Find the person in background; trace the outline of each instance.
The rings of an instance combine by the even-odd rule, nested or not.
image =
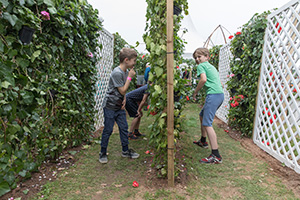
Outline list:
[[[132,79],[135,75],[134,67],[137,58],[137,54],[135,50],[128,48],[123,48],[120,52],[119,58],[120,62],[120,66],[116,67],[111,73],[106,94],[106,95],[103,101],[104,121],[104,128],[102,133],[101,144],[101,150],[99,156],[99,162],[104,164],[108,162],[107,149],[110,137],[113,131],[113,127],[116,121],[119,128],[119,131],[122,148],[122,157],[137,158],[139,157],[139,154],[135,152],[131,149],[129,149],[128,134],[128,124],[127,124],[125,107],[126,101],[125,95],[128,88]],[[128,68],[130,71],[128,72]]]
[[[149,63],[148,64],[147,62],[145,71],[144,76],[145,82],[147,85],[149,77],[149,73],[151,69],[151,67]]]
[[[200,141],[194,141],[194,144],[204,148],[208,148],[208,144],[206,141],[206,135],[208,137],[212,151],[210,156],[207,157],[200,160],[201,163],[213,163],[217,164],[222,163],[222,158],[219,153],[217,140],[217,136],[213,128],[212,124],[217,110],[221,105],[224,99],[224,94],[218,71],[217,71],[215,67],[208,62],[210,54],[208,48],[197,48],[193,54],[193,56],[197,64],[199,64],[197,67],[197,76],[200,76],[200,79],[195,90],[193,94],[193,99],[196,100],[196,96],[200,89],[204,88],[206,92],[206,96],[205,103],[200,113],[201,133],[202,135]]]
[[[143,136],[144,135],[139,132],[139,128],[141,117],[142,119],[143,114],[142,110],[143,106],[147,105],[147,99],[149,95],[148,88],[148,84],[145,85],[134,90],[126,94],[126,103],[125,107],[129,115],[129,116],[134,118],[132,121],[129,131],[129,139],[133,140],[137,139],[141,136]]]

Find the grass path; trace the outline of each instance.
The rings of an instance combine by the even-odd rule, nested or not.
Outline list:
[[[239,142],[232,139],[222,129],[215,127],[220,148],[220,152],[223,158],[223,163],[219,165],[200,164],[199,159],[207,156],[211,153],[209,149],[203,149],[191,143],[199,138],[199,123],[198,114],[201,108],[196,104],[189,104],[184,111],[185,119],[183,128],[185,132],[180,141],[180,145],[182,149],[180,153],[184,162],[180,167],[188,177],[188,181],[181,183],[177,183],[175,188],[168,188],[162,183],[167,181],[157,179],[155,176],[155,169],[151,168],[149,165],[153,155],[144,153],[148,150],[151,150],[148,144],[147,137],[136,141],[130,141],[130,147],[135,149],[140,154],[140,158],[133,160],[121,157],[121,149],[119,136],[117,132],[112,135],[109,143],[108,152],[108,164],[100,164],[98,160],[98,155],[100,148],[100,144],[95,144],[75,155],[78,160],[73,167],[60,173],[58,179],[52,182],[47,183],[41,193],[37,195],[34,199],[68,200],[113,199],[132,199],[136,200],[143,199],[147,200],[166,199],[253,199],[271,200],[278,199],[297,199],[291,190],[283,184],[281,179],[270,172],[270,167],[264,162],[255,157],[241,146]],[[140,129],[144,134],[149,135],[151,130],[148,127],[153,120],[152,116],[148,116],[144,115]],[[132,181],[136,181],[140,184],[138,188],[132,187]]]

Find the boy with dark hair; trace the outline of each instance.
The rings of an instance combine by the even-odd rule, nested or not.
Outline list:
[[[104,128],[102,134],[101,145],[101,149],[99,157],[99,163],[108,163],[107,153],[107,149],[109,138],[113,131],[113,127],[115,122],[116,122],[119,128],[120,139],[122,146],[122,157],[138,158],[139,154],[128,148],[128,123],[127,125],[125,106],[126,100],[125,95],[128,88],[130,84],[131,80],[135,75],[134,66],[136,62],[137,54],[135,50],[128,48],[123,48],[120,52],[120,57],[119,55],[120,62],[120,66],[116,67],[112,72],[109,80],[107,92],[103,102],[104,120]],[[131,69],[128,73],[127,69]]]
[[[133,140],[138,139],[139,136],[143,136],[139,131],[139,129],[140,121],[143,115],[142,109],[147,103],[147,99],[149,95],[148,88],[148,84],[145,85],[130,92],[126,94],[126,103],[125,107],[129,115],[129,116],[134,118],[131,124],[129,131],[129,139]]]
[[[224,94],[221,81],[220,80],[219,74],[215,67],[208,62],[210,54],[208,48],[197,48],[194,53],[193,56],[197,64],[197,76],[200,76],[200,79],[195,90],[193,94],[193,99],[196,100],[196,96],[199,91],[203,86],[206,92],[206,96],[205,103],[200,113],[201,131],[202,136],[200,140],[193,143],[197,145],[204,148],[208,148],[208,144],[206,141],[206,135],[208,137],[212,151],[211,155],[206,158],[200,160],[201,163],[212,163],[217,164],[222,163],[222,158],[219,153],[218,149],[217,136],[213,128],[212,124],[217,110],[221,105],[224,99]]]

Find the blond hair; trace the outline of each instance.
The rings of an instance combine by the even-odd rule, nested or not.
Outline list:
[[[128,58],[129,60],[133,58],[136,58],[137,57],[137,53],[134,49],[128,48],[122,48],[120,52],[119,59],[120,63],[121,63],[126,59],[124,58]]]
[[[202,48],[198,48],[194,51],[193,56],[194,59],[196,59],[196,57],[200,55],[209,56],[210,54],[208,49],[203,47]]]

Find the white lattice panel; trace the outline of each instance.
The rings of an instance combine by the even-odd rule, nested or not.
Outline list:
[[[299,32],[300,28],[300,1],[293,0],[268,16],[268,24],[266,30],[264,42],[264,48],[257,101],[256,109],[256,113],[253,136],[254,143],[267,152],[289,167],[300,173],[300,114],[300,62],[300,36]]]
[[[95,101],[96,103],[95,108],[96,112],[95,119],[95,126],[96,130],[100,129],[103,125],[104,123],[103,112],[102,103],[105,96],[109,80],[113,65],[113,57],[114,43],[114,39],[113,35],[108,32],[107,30],[103,29],[104,30],[100,31],[100,35],[98,39],[98,43],[102,45],[102,49],[98,48],[97,50],[97,54],[100,58],[100,60],[97,64],[97,77],[96,88]]]
[[[223,122],[228,123],[228,118],[227,116],[229,112],[229,101],[230,95],[227,89],[227,84],[225,84],[229,81],[230,67],[230,61],[232,57],[232,55],[230,51],[230,44],[227,44],[220,48],[219,59],[219,73],[222,84],[223,82],[224,88],[224,101],[223,103],[217,111],[216,114],[217,117],[223,121]]]

